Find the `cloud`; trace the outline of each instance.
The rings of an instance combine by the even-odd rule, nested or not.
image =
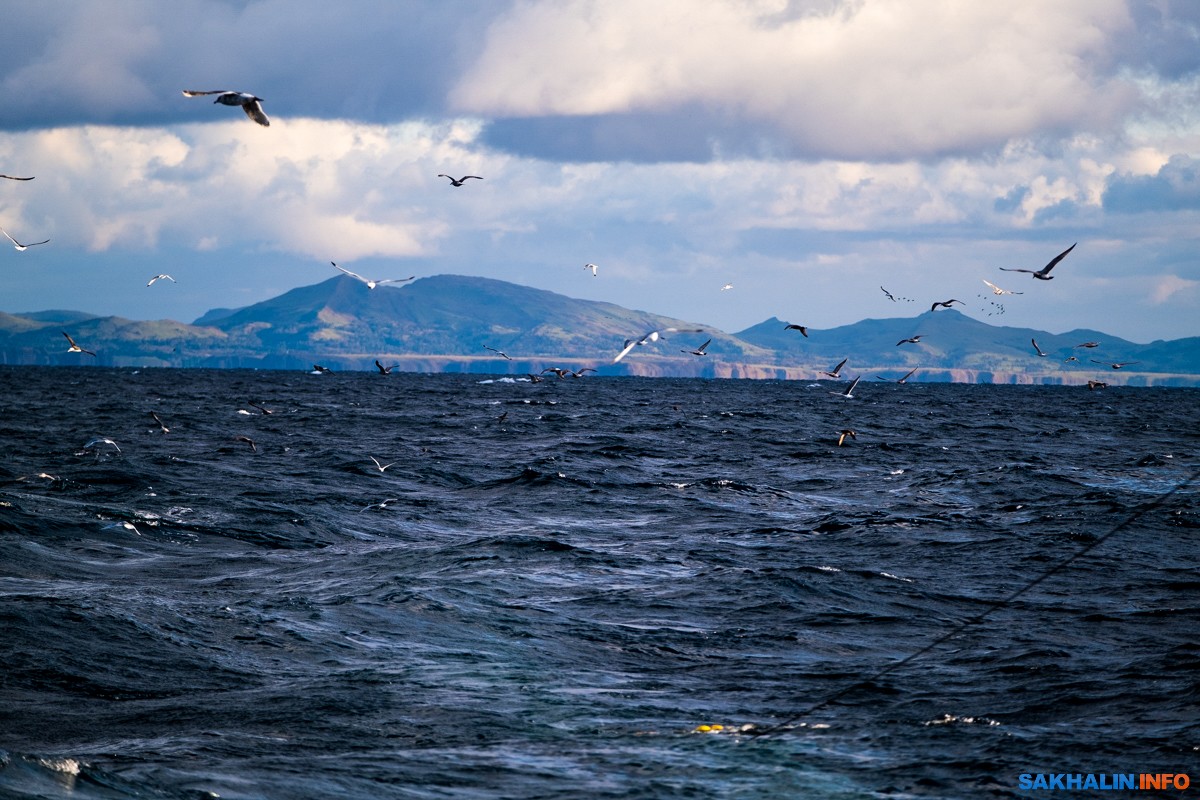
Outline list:
[[[1100,53],[1112,38],[1129,33],[1132,21],[1118,0],[949,5],[931,0],[881,0],[840,4],[805,13],[783,14],[767,3],[665,1],[647,6],[634,0],[547,2],[520,3],[490,26],[481,55],[449,95],[454,109],[484,116],[527,118],[570,116],[600,124],[607,115],[671,114],[699,107],[713,115],[750,120],[812,157],[888,159],[981,150],[1036,132],[1106,128],[1138,102],[1135,87],[1104,71]]]
[[[1158,278],[1152,283],[1151,300],[1156,305],[1160,305],[1166,302],[1181,292],[1189,292],[1194,294],[1196,289],[1200,286],[1200,281],[1184,279],[1176,275],[1166,275]]]
[[[1159,211],[1175,211],[1189,209],[1200,209],[1200,160],[1184,154],[1173,155],[1154,175],[1136,175],[1125,173],[1113,177],[1103,196],[1104,210],[1120,213],[1139,213]]]

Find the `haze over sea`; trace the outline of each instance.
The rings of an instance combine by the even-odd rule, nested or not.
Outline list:
[[[851,399],[831,395],[845,383],[591,377],[539,382],[488,376],[0,367],[0,653],[0,798],[350,798],[1017,797],[1020,773],[1188,772],[1200,779],[1199,556],[1200,389],[883,383],[865,375]],[[1044,581],[920,657],[878,676],[1048,572]]]

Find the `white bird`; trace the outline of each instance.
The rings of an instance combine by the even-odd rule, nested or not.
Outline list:
[[[187,97],[193,97],[209,95],[218,95],[213,102],[230,106],[241,106],[250,119],[263,126],[269,126],[270,123],[261,106],[262,99],[249,93],[225,90],[202,91],[188,90],[183,90],[183,94]]]
[[[70,346],[67,352],[76,352],[89,354],[95,357],[95,353],[89,350],[84,349],[77,344],[67,332],[63,331],[63,334],[69,342]]]
[[[156,281],[164,279],[173,282],[177,282],[173,277],[168,274],[159,274],[152,277],[147,284],[147,286],[153,285]]]
[[[23,244],[14,239],[14,238],[1,228],[0,227],[0,232],[13,243],[14,246],[17,251],[22,252],[26,250],[30,247],[47,243],[50,241],[49,239],[39,242],[27,244]]]
[[[378,469],[381,473],[394,464],[396,462],[390,463],[385,465],[380,463],[374,456],[368,456],[375,464]]]
[[[90,449],[101,444],[107,444],[112,446],[119,452],[121,452],[117,443],[110,438],[104,437],[97,437],[88,441],[83,447],[83,449]]]
[[[849,399],[853,398],[852,392],[859,382],[862,376],[856,376],[850,385],[842,392],[829,392],[832,394],[841,396]]]
[[[1003,289],[985,279],[982,279],[985,284],[991,288],[993,294],[1000,296],[1001,295],[1006,295],[1023,294],[1023,292],[1017,292]]]
[[[634,347],[657,341],[661,338],[663,333],[670,332],[704,332],[703,329],[680,329],[672,327],[662,329],[649,332],[637,340],[629,339],[626,340],[623,348],[614,359],[612,363],[617,363],[627,355]]]
[[[597,276],[598,265],[592,263],[588,263],[584,265],[584,269],[590,269],[594,277]]]
[[[411,276],[404,279],[369,279],[339,266],[334,262],[330,262],[334,267],[344,273],[365,283],[369,289],[373,289],[380,285],[387,283],[401,283],[414,280],[416,276]]]
[[[727,283],[721,287],[721,291],[724,291],[729,290],[733,288],[733,284],[731,283]]]

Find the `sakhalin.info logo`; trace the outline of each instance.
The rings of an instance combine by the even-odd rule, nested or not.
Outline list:
[[[1173,790],[1184,791],[1190,787],[1190,776],[1184,773],[1114,773],[1032,774],[1026,773],[1018,776],[1018,787],[1023,790]]]

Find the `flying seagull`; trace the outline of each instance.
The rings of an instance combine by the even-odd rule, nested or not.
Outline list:
[[[1077,362],[1078,358],[1077,357],[1072,355],[1064,360],[1064,363]]]
[[[1089,390],[1108,388],[1108,384],[1102,381],[1088,380],[1087,383]]]
[[[920,367],[919,366],[912,369],[902,377],[894,381],[899,384],[905,384],[907,381]],[[875,376],[882,380],[891,380],[880,376]]]
[[[372,456],[368,456],[375,464],[375,465],[381,473],[394,464],[395,462],[384,465]]]
[[[0,178],[19,181],[27,181],[35,179],[33,176],[29,177],[19,177],[11,176],[4,174],[0,174]]]
[[[583,268],[586,269],[590,269],[592,273],[593,277],[597,276],[598,265],[591,263],[586,263]]]
[[[169,433],[170,429],[165,425],[159,417],[154,411],[149,411],[150,414],[154,420],[159,426],[163,434]]]
[[[922,334],[918,334],[908,338],[900,340],[896,345],[897,346],[901,345],[905,343],[918,343],[923,336]]]
[[[850,429],[845,429],[839,432],[838,447],[842,446],[847,437],[855,439],[857,435],[855,430]]]
[[[168,274],[159,274],[152,277],[147,284],[147,286],[151,286],[157,281],[161,279],[169,280],[172,282],[177,282],[173,277]]]
[[[89,354],[95,357],[96,355],[94,352],[81,348],[66,331],[62,331],[63,334],[69,342],[70,346],[67,352],[76,352]]]
[[[255,442],[249,437],[243,435],[241,436],[237,436],[235,440],[237,441],[246,442],[250,447],[253,452],[257,453],[257,446]]]
[[[729,290],[733,288],[733,284],[731,283],[727,283],[721,287],[721,291],[724,291]]]
[[[483,345],[484,348],[488,350],[496,353],[502,357],[507,360],[512,360],[511,356],[502,351],[487,345]]]
[[[680,352],[689,353],[698,356],[703,356],[707,355],[706,349],[711,342],[711,338],[693,350],[680,349]]]
[[[840,372],[842,368],[847,362],[849,358],[844,358],[834,367],[832,371],[824,371],[821,373],[836,379],[840,378]]]
[[[375,360],[375,364],[380,374],[387,375],[391,373],[391,371],[399,365],[393,365],[389,367],[386,367],[381,364],[379,360]]]
[[[115,448],[117,452],[121,452],[119,447],[115,441],[107,437],[95,437],[88,441],[83,447],[83,449],[90,449],[101,444],[108,444]]]
[[[1031,274],[1035,279],[1044,280],[1049,280],[1054,278],[1049,273],[1065,256],[1073,250],[1077,243],[1076,243],[1055,257],[1045,266],[1040,270],[1034,271],[1034,270],[1015,268],[1000,268],[1001,270],[1023,272]]]
[[[365,283],[369,289],[374,289],[378,286],[387,283],[401,283],[414,280],[415,276],[411,276],[404,279],[378,279],[380,280],[369,279],[338,266],[335,262],[330,262],[334,267],[344,273]]]
[[[27,244],[23,244],[14,239],[14,238],[1,228],[0,229],[0,233],[1,233],[12,242],[17,251],[22,252],[26,250],[30,247],[48,243],[49,239],[39,242]]]
[[[662,334],[669,332],[704,332],[704,329],[681,329],[673,327],[669,327],[659,330],[655,330],[647,333],[637,340],[627,339],[624,344],[623,348],[614,359],[613,363],[618,362],[626,356],[634,347],[657,341],[662,338]]]
[[[451,185],[455,187],[461,187],[465,181],[472,178],[479,179],[483,179],[481,176],[467,175],[460,179],[456,179],[449,175],[443,174],[438,174],[438,177],[446,177],[451,181]]]
[[[1046,357],[1048,354],[1040,349],[1035,339],[1031,339],[1034,348],[1038,356],[1042,357]]]
[[[252,401],[247,401],[249,405],[258,410],[264,415],[270,415],[274,413],[273,411],[262,406]]]
[[[829,392],[832,394],[841,396],[849,399],[853,398],[852,392],[859,382],[862,376],[857,376],[848,387],[843,392]]]
[[[1098,347],[1100,343],[1093,341],[1082,343],[1074,346],[1074,348],[1093,348]]]
[[[313,364],[313,372],[317,374],[331,374],[332,370],[330,368],[317,364]]]
[[[1006,295],[1023,294],[1023,292],[1016,292],[1003,289],[985,279],[982,279],[985,284],[991,288],[994,295]]]
[[[261,106],[263,99],[249,93],[225,90],[201,91],[183,90],[184,97],[193,97],[211,95],[218,95],[213,102],[230,106],[241,106],[250,119],[263,126],[269,126],[270,123]]]
[[[1140,361],[1113,363],[1098,361],[1094,359],[1089,359],[1092,363],[1103,364],[1108,364],[1112,369],[1117,370],[1129,365],[1140,364]]]
[[[804,326],[796,324],[790,324],[790,323],[785,326],[785,330],[797,330],[806,338],[808,338],[807,328]]]
[[[947,308],[950,308],[953,303],[958,303],[962,304],[962,301],[955,299],[951,299],[946,301],[940,302],[934,302],[931,306],[931,312],[936,310],[939,306]]]

